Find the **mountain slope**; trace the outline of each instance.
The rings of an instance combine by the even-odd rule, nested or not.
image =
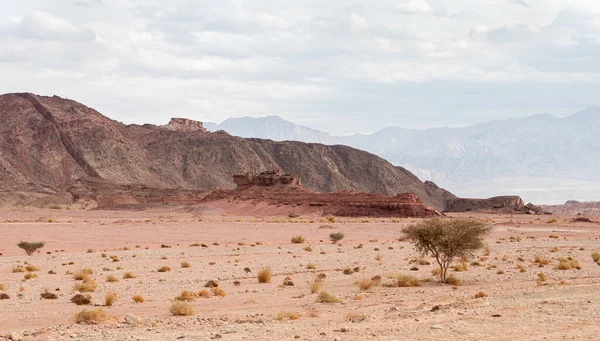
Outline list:
[[[392,163],[406,168],[423,180],[431,180],[462,195],[483,197],[516,192],[536,201],[562,201],[573,197],[590,200],[595,196],[600,198],[600,174],[597,170],[600,166],[600,108],[592,107],[565,118],[558,118],[548,115],[535,115],[526,118],[490,122],[461,128],[435,128],[423,130],[410,130],[391,126],[371,134],[357,134],[349,136],[333,136],[321,131],[310,136],[311,130],[304,130],[305,134],[296,138],[306,142],[320,141],[326,143],[349,145],[379,155]],[[258,124],[261,119],[236,119],[236,125],[225,131],[238,135],[275,139],[296,139],[288,132],[295,130],[288,121],[285,135],[281,136],[272,129],[244,128]],[[559,182],[564,186],[555,186],[555,182]]]
[[[364,192],[375,192],[390,195],[408,192],[416,193],[423,202],[441,210],[450,194],[430,184],[425,184],[404,168],[394,166],[381,158],[366,152],[349,147],[240,138],[223,132],[209,133],[202,130],[179,129],[175,126],[128,125],[112,120],[77,102],[57,97],[45,97],[28,94],[9,94],[0,96],[0,147],[0,189],[52,193],[62,191],[81,177],[100,178],[116,184],[141,184],[152,187],[198,189],[233,188],[232,176],[237,173],[262,171],[277,168],[300,176],[305,187],[311,190],[325,192],[353,189]]]

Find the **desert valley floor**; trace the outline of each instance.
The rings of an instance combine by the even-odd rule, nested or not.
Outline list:
[[[173,208],[165,208],[142,211],[90,211],[71,209],[0,208],[0,282],[9,298],[0,300],[0,339],[39,340],[437,340],[597,340],[600,336],[600,267],[592,258],[592,253],[600,251],[600,223],[572,222],[573,217],[559,216],[454,214],[450,217],[473,217],[486,221],[495,228],[487,240],[490,249],[480,252],[466,262],[466,268],[450,272],[463,281],[462,285],[440,285],[433,276],[434,259],[420,257],[408,241],[400,241],[400,229],[416,220],[410,219],[338,218],[332,223],[319,216],[271,217],[227,216]],[[79,306],[71,302],[75,283],[74,274],[83,269],[92,269],[90,276],[98,285],[92,295],[92,307]],[[208,295],[195,298],[189,303],[195,310],[195,316],[174,316],[168,311],[175,298],[185,290]],[[84,309],[102,308],[110,314],[110,318],[99,324],[75,324],[74,315]],[[318,293],[310,293],[309,284],[321,275],[323,290],[339,297],[339,303],[317,303]],[[21,240],[46,242],[40,253],[29,256],[15,245]],[[399,275],[412,275],[424,281],[420,287],[398,287],[396,279]],[[380,275],[381,283],[363,291],[354,283]],[[271,283],[259,283],[256,274],[266,266],[272,270]],[[346,235],[339,244],[332,244],[328,234],[341,231]],[[105,307],[105,295],[113,291],[118,297],[113,306]],[[210,280],[217,281],[221,297],[204,285]],[[29,265],[37,278],[23,280],[29,271],[16,272]],[[57,295],[57,299],[41,299],[40,294],[46,291]],[[296,244],[289,240],[300,234],[307,240]],[[558,270],[559,259],[574,268]],[[144,303],[133,302],[134,295],[143,295]]]

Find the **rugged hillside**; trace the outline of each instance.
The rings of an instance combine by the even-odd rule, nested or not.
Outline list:
[[[416,193],[424,203],[441,210],[445,207],[444,198],[450,195],[435,186],[427,186],[404,168],[396,167],[379,157],[350,147],[239,138],[223,132],[208,133],[197,123],[175,120],[165,126],[143,125],[126,125],[110,119],[79,103],[58,97],[45,97],[28,94],[9,94],[0,96],[0,173],[1,190],[46,193],[61,192],[81,178],[99,178],[115,184],[142,184],[149,187],[164,188],[204,189],[233,188],[232,175],[247,172],[253,173],[279,168],[286,172],[298,175],[307,189],[322,192],[338,191],[352,189],[362,192],[374,192],[389,195],[408,192]]]
[[[358,134],[350,136],[333,136],[324,132],[296,125],[277,117],[259,118],[239,118],[227,120],[211,129],[223,129],[232,134],[239,136],[347,145],[374,153],[395,164],[406,168],[423,180],[431,180],[460,195],[480,197],[519,193],[529,201],[560,202],[573,197],[583,200],[597,200],[599,195],[600,174],[597,170],[600,163],[600,108],[592,107],[565,118],[558,118],[548,115],[536,115],[525,118],[490,122],[462,128],[440,128],[417,130],[389,127],[371,134]],[[286,134],[280,134],[279,126]]]

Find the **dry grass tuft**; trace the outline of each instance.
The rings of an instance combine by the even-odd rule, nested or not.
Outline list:
[[[321,279],[317,277],[316,277],[310,281],[308,281],[310,292],[312,294],[321,292],[324,285],[324,281]]]
[[[358,323],[363,321],[366,319],[366,315],[356,312],[348,312],[345,316],[345,320],[354,323]]]
[[[14,273],[18,273],[25,272],[25,268],[21,266],[13,266],[12,271]]]
[[[182,301],[176,300],[178,301],[173,302],[169,310],[172,315],[175,316],[192,316],[196,314],[195,310],[194,309],[189,303]]]
[[[95,309],[85,309],[81,311],[75,315],[75,319],[76,323],[95,324],[105,321],[110,319],[110,315],[106,311],[101,308]]]
[[[595,252],[591,254],[591,256],[594,262],[596,263],[600,262],[600,252]]]
[[[34,273],[28,273],[24,276],[24,280],[26,280],[38,278],[38,276]]]
[[[115,292],[108,292],[105,296],[105,305],[108,306],[113,306],[116,301],[117,301],[118,297],[117,293]]]
[[[6,291],[6,285],[4,283],[0,283],[0,291]]]
[[[547,275],[544,273],[538,273],[537,275],[539,283],[540,282],[546,282],[547,280]]]
[[[190,268],[191,266],[192,265],[188,262],[182,262],[181,264],[181,268]]]
[[[77,305],[87,305],[91,304],[91,295],[87,294],[89,295],[76,294],[71,298],[71,302],[75,303]]]
[[[132,300],[136,303],[141,303],[145,302],[145,300],[143,296],[139,295],[134,295],[132,298]]]
[[[457,277],[453,275],[451,275],[446,278],[446,283],[452,285],[457,286],[461,286],[463,283],[463,281]]]
[[[156,271],[161,272],[167,272],[171,271],[171,267],[169,266],[163,266],[161,267]]]
[[[468,267],[466,262],[462,262],[453,266],[454,271],[459,272],[468,271]]]
[[[106,282],[119,282],[119,280],[116,276],[112,275],[109,275],[108,277],[107,275]]]
[[[123,279],[132,279],[136,278],[136,275],[132,272],[127,272],[123,275]]]
[[[280,312],[275,316],[275,320],[279,321],[286,320],[297,320],[301,318],[303,316],[302,315],[296,312]]]
[[[211,289],[212,293],[216,296],[224,297],[228,295],[227,294],[225,290],[221,288],[217,287]]]
[[[31,265],[27,265],[25,268],[26,271],[31,272],[35,272],[40,270],[37,266]]]
[[[561,258],[555,268],[555,269],[560,270],[564,270],[581,269],[581,267],[578,262],[577,260]]]
[[[266,267],[268,268],[264,268],[260,271],[259,271],[257,276],[259,284],[260,283],[271,283],[272,272],[270,268]]]
[[[305,242],[305,238],[301,235],[296,235],[291,238],[291,243],[300,244]]]
[[[46,291],[39,295],[43,299],[56,299],[59,297],[56,294]]]
[[[198,295],[198,297],[205,298],[210,298],[211,296],[211,292],[207,290],[202,290],[197,293]]]
[[[477,298],[483,298],[489,296],[485,293],[483,292],[480,292],[476,293],[474,297]]]
[[[355,283],[359,288],[359,290],[364,291],[370,290],[373,287],[377,286],[381,284],[381,277],[377,276],[377,277],[369,279],[365,278],[357,281]]]
[[[81,292],[93,292],[97,289],[98,285],[94,280],[88,277],[85,277],[83,282],[81,283],[76,283],[73,288],[73,290]]]
[[[322,291],[319,295],[317,302],[322,303],[338,303],[342,301],[334,295],[328,292],[324,291]]]
[[[539,265],[539,267],[544,267],[542,266],[550,264],[549,260],[545,258],[540,256],[536,256],[534,262],[535,263]]]
[[[93,274],[94,273],[93,270],[89,269],[85,268],[87,269],[82,269],[77,271],[73,274],[73,278],[76,280],[84,280],[89,277],[89,275]]]
[[[406,275],[399,275],[397,279],[397,285],[400,287],[418,287],[422,285],[421,281],[415,277],[414,276]]]
[[[175,298],[175,300],[180,301],[184,301],[191,302],[195,301],[198,297],[198,294],[192,291],[187,290],[183,290],[180,295]]]

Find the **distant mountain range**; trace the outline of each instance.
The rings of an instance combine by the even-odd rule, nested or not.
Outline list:
[[[569,199],[586,200],[600,200],[600,107],[591,107],[568,117],[562,118],[540,114],[520,119],[494,121],[461,128],[434,128],[423,130],[414,130],[397,127],[388,127],[371,134],[358,134],[347,136],[334,136],[326,132],[298,125],[276,116],[269,116],[261,118],[230,118],[220,124],[204,123],[210,131],[223,130],[236,136],[263,138],[279,141],[289,140],[320,143],[329,145],[342,144],[369,151],[411,171],[423,180],[430,180],[462,197],[488,197],[496,195],[513,194],[521,195],[527,201],[551,204],[564,202]]]

